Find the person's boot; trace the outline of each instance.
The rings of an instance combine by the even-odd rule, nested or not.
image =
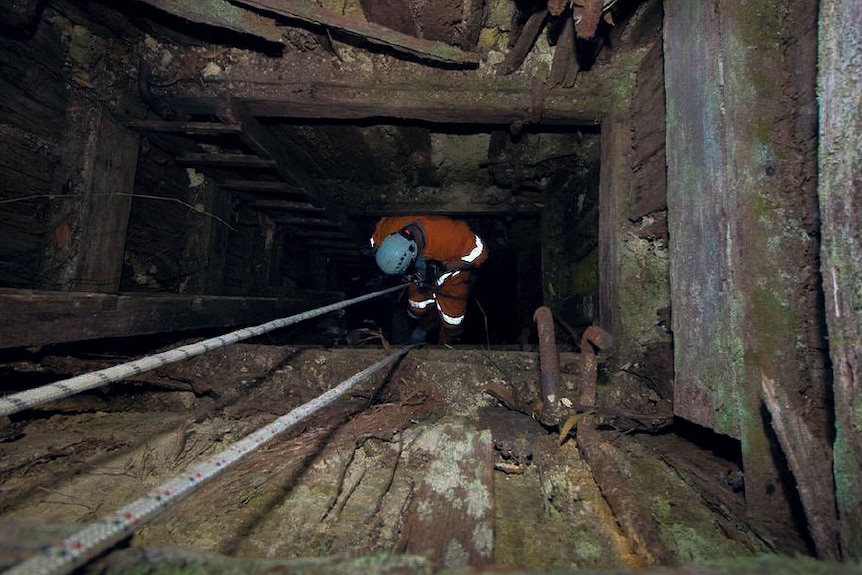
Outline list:
[[[438,323],[438,317],[434,314],[428,314],[419,318],[418,319],[418,324],[411,334],[408,340],[408,344],[413,344],[426,343],[428,334]]]
[[[439,334],[439,343],[442,345],[454,345],[458,343],[460,339],[461,334],[461,330],[446,329],[441,327]]]
[[[408,339],[408,344],[413,345],[423,343],[427,340],[427,330],[422,328],[421,326],[417,326],[410,335]]]

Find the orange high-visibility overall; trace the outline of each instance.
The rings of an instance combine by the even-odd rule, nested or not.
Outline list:
[[[417,224],[425,238],[425,246],[420,255],[424,259],[444,263],[458,260],[477,268],[488,258],[488,251],[484,243],[465,222],[455,220],[442,216],[399,216],[381,218],[378,222],[371,240],[372,249],[378,247],[387,236],[404,228],[409,224]],[[470,270],[444,269],[436,277],[428,278],[423,287],[412,283],[408,289],[408,311],[412,317],[423,320],[434,307],[441,320],[441,344],[462,332],[469,297],[471,274]]]

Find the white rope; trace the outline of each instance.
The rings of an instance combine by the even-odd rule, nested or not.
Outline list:
[[[66,574],[88,561],[138,529],[144,521],[150,518],[222,471],[314,412],[328,405],[359,382],[406,354],[414,346],[410,346],[389,355],[319,396],[253,433],[205,461],[190,468],[183,474],[170,479],[144,496],[61,541],[41,553],[5,571],[2,575],[53,575]]]
[[[242,329],[223,335],[186,345],[127,363],[71,378],[15,394],[0,399],[0,417],[5,416],[52,401],[64,398],[74,394],[133,376],[172,363],[186,359],[308,319],[404,288],[406,284],[396,286],[311,310],[256,326]]]

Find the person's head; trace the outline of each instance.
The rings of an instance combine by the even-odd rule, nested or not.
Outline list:
[[[375,254],[376,263],[381,270],[388,275],[401,275],[407,271],[418,255],[418,245],[409,230],[403,229],[386,237],[381,243]]]

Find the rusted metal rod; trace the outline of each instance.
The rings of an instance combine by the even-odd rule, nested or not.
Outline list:
[[[579,404],[592,407],[596,405],[596,390],[598,358],[593,346],[601,350],[610,349],[613,345],[613,337],[601,328],[597,326],[590,326],[584,331],[580,344],[578,383],[579,387]]]
[[[553,426],[559,424],[559,412],[558,405],[559,359],[555,341],[555,331],[552,313],[548,307],[542,306],[535,311],[533,319],[536,323],[538,332],[540,360],[540,383],[542,407],[539,416],[540,421],[546,425]]]

